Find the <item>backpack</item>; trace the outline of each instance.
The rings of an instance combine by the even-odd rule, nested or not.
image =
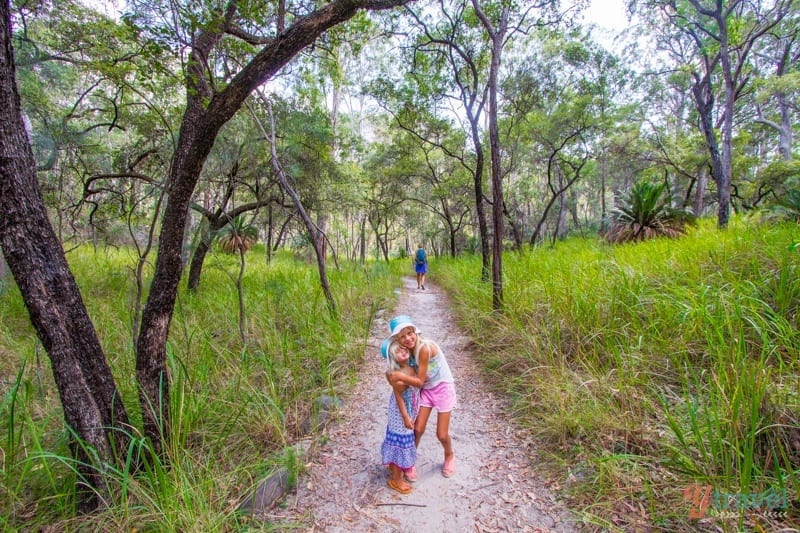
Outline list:
[[[422,265],[426,262],[426,258],[425,251],[422,249],[418,249],[416,253],[416,258],[415,260],[416,264]]]

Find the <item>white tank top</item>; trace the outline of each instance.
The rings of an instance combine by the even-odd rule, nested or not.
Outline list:
[[[415,350],[415,358],[417,358],[423,344],[429,345],[432,350],[436,352],[436,355],[430,357],[428,364],[425,382],[422,387],[424,389],[431,389],[443,382],[453,383],[454,379],[442,349],[434,341],[422,339]]]

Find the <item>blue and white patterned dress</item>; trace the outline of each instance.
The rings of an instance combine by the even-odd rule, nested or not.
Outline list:
[[[382,464],[387,465],[393,464],[404,470],[410,468],[415,465],[416,457],[416,449],[414,441],[414,431],[405,427],[401,413],[392,390],[389,396],[388,415],[388,421],[386,431],[386,435],[381,448]],[[418,412],[419,389],[410,386],[402,393],[410,419],[415,420]]]

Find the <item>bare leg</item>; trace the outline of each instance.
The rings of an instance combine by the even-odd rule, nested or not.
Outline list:
[[[450,412],[443,413],[439,411],[437,421],[437,437],[443,447],[444,453],[444,461],[442,469],[442,476],[450,478],[455,472],[455,455],[452,446],[452,441],[449,432]]]
[[[452,446],[452,441],[449,432],[450,412],[444,412],[446,413],[439,412],[437,418],[437,437],[443,447],[445,458],[446,459],[454,455],[454,452]]]
[[[415,446],[418,447],[421,438],[425,431],[432,409],[431,407],[420,407],[415,423]]]

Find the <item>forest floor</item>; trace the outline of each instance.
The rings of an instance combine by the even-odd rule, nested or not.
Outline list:
[[[531,468],[540,461],[532,438],[514,425],[505,410],[505,403],[491,392],[476,361],[480,354],[472,352],[472,344],[456,325],[447,296],[432,283],[426,283],[426,290],[418,290],[414,278],[404,278],[397,307],[377,319],[363,357],[359,354],[359,378],[356,386],[343,399],[343,405],[325,431],[325,440],[306,457],[305,472],[298,478],[296,491],[286,496],[281,507],[272,510],[271,521],[301,523],[301,530],[318,532],[500,532],[566,532],[579,530],[575,521],[550,491],[550,482]],[[437,341],[445,353],[456,380],[458,407],[452,414],[450,430],[456,457],[456,474],[449,478],[442,477],[443,451],[436,437],[436,410],[432,415],[418,448],[417,467],[419,478],[411,494],[401,495],[387,487],[388,471],[381,463],[380,448],[385,432],[390,388],[384,376],[385,363],[380,355],[380,343],[388,334],[387,320],[398,314],[410,314],[423,336]]]

